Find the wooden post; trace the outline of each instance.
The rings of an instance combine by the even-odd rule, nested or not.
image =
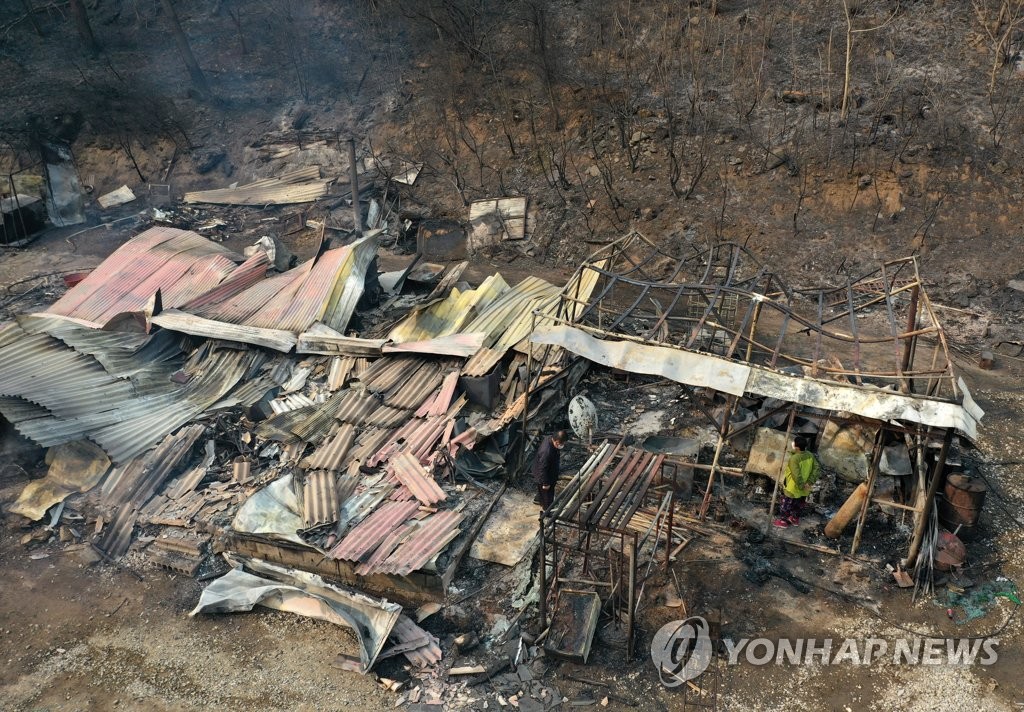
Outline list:
[[[745,361],[750,362],[752,357],[754,341],[756,334],[756,328],[760,315],[762,302],[759,298],[755,306],[752,320],[751,320],[747,347],[745,355]]]
[[[772,494],[766,531],[769,531],[772,525],[777,497],[780,484],[780,480],[784,477],[785,468],[788,460],[787,453],[793,425],[795,418],[796,407],[795,404],[791,407],[787,423],[786,438],[786,446],[787,450],[784,450],[779,477],[776,476]]]
[[[533,359],[532,354],[533,347],[531,343],[527,340],[526,367],[526,381],[524,385],[524,403],[522,415],[522,435],[520,455],[520,467],[525,466],[526,450],[528,439],[528,423],[529,401],[531,393]],[[531,326],[529,334],[531,335],[535,332],[537,315],[535,310],[531,315]]]
[[[547,628],[547,592],[546,569],[546,550],[547,546],[544,516],[543,510],[539,515],[540,529],[540,561],[539,572],[540,580],[539,609],[541,622],[540,623],[540,630]]]
[[[880,427],[873,449],[866,486],[866,495],[862,504],[851,548],[850,554],[855,555],[860,543],[863,527],[866,520],[867,512],[870,506],[879,466],[880,459],[883,447],[885,428]]]
[[[944,472],[946,460],[953,436],[953,428],[946,430],[936,466],[929,484],[925,500],[922,505],[921,513],[917,521],[906,559],[902,562],[902,566],[906,568],[914,564],[918,554],[934,501],[938,486]]]
[[[714,480],[723,446],[727,438],[731,418],[738,400],[737,396],[731,396],[724,411],[723,421],[720,426],[719,431],[719,436],[710,470],[705,494],[702,502],[699,517],[702,522],[705,519],[710,503],[713,492]]]
[[[669,570],[672,551],[673,520],[674,498],[671,491],[669,492],[670,502],[669,500],[668,517],[665,547],[666,547],[665,562],[665,568],[667,572]]]
[[[907,328],[907,333],[912,333],[916,331],[917,327],[917,315],[919,303],[920,285],[915,285],[911,291]],[[913,359],[913,349],[916,336],[908,336],[904,346],[901,364],[901,372],[905,373],[910,370],[910,366]],[[913,378],[909,377],[904,380],[900,385],[901,390],[905,392],[914,393]]]
[[[208,92],[209,88],[206,78],[194,56],[188,39],[182,28],[172,0],[161,0],[161,4],[168,17],[171,27],[171,31],[194,86],[204,93]]]
[[[356,162],[355,141],[351,137],[348,141],[348,150],[350,182],[355,233],[357,238],[362,236],[363,228],[361,210],[359,200],[358,171]]]
[[[627,636],[627,660],[632,661],[634,650],[634,620],[636,604],[636,558],[637,536],[635,532],[627,541],[628,563]]]

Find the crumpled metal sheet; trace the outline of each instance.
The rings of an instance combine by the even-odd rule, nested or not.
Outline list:
[[[308,545],[296,532],[305,527],[303,510],[294,491],[292,475],[288,474],[274,481],[247,499],[239,508],[232,523],[232,530],[242,533],[259,535]]]
[[[976,439],[980,409],[972,410],[964,405],[872,387],[795,375],[737,362],[715,355],[703,354],[665,346],[656,346],[632,342],[600,339],[579,328],[557,325],[542,325],[534,331],[530,342],[559,346],[573,353],[603,365],[637,373],[656,375],[693,386],[705,387],[738,396],[749,393],[828,410],[849,412],[876,420],[913,422],[935,427],[954,428],[972,439]]]
[[[326,621],[350,628],[358,638],[362,673],[367,673],[377,660],[401,615],[402,607],[383,599],[378,599],[328,583],[317,575],[293,569],[287,569],[254,559],[239,559],[241,563],[254,574],[236,567],[214,582],[204,590],[197,605],[189,614],[248,611],[257,605]]]

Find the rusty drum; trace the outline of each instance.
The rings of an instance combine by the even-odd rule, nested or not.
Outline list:
[[[987,485],[979,478],[971,477],[962,473],[948,475],[945,485],[944,492],[939,501],[939,519],[947,528],[954,530],[959,526],[965,528],[971,528],[977,525],[987,492]]]

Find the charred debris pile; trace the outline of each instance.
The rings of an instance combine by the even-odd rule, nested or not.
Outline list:
[[[397,272],[378,272],[378,248],[397,231],[380,213],[386,199],[348,231],[312,221],[318,241],[313,257],[292,266],[279,242],[264,238],[242,255],[192,231],[157,224],[133,237],[44,311],[20,315],[0,329],[0,414],[23,436],[46,448],[46,475],[29,483],[10,511],[38,524],[25,535],[26,544],[58,539],[108,563],[144,556],[157,565],[209,583],[192,613],[247,610],[257,604],[318,617],[355,630],[360,655],[337,657],[337,666],[364,672],[401,654],[421,682],[402,693],[407,703],[469,698],[476,683],[521,706],[549,709],[563,700],[543,679],[545,654],[586,663],[596,640],[633,652],[643,614],[653,606],[654,576],[668,572],[693,539],[728,540],[768,531],[783,463],[794,434],[808,437],[828,476],[805,526],[777,533],[783,544],[851,555],[874,538],[887,544],[871,553],[914,585],[934,586],[936,562],[964,563],[942,526],[975,525],[947,494],[958,451],[970,447],[982,415],[955,371],[913,259],[897,260],[838,288],[795,291],[737,246],[726,244],[671,256],[636,232],[601,248],[562,286],[532,275],[512,286],[496,273],[470,286],[462,278],[467,262],[426,263],[419,253]],[[527,200],[516,198],[475,203],[467,226],[424,225],[417,245],[451,254],[528,236]],[[573,395],[570,419],[577,434],[554,504],[544,514],[518,486],[538,437],[559,421]],[[185,196],[185,202],[238,206],[311,201],[324,196],[327,182],[311,172]],[[424,619],[441,610],[458,611],[481,590],[498,606],[480,623],[467,616],[447,655]],[[651,411],[644,430],[629,426],[637,411]],[[494,567],[461,567],[469,556]],[[761,500],[735,496],[757,487]],[[888,512],[884,527],[868,514]]]

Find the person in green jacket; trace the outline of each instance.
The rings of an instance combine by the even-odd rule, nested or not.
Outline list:
[[[773,522],[774,526],[782,528],[799,524],[805,501],[820,473],[820,466],[815,456],[807,451],[808,441],[804,436],[799,435],[794,438],[793,445],[794,450],[788,459],[783,471],[782,492],[778,516]]]

